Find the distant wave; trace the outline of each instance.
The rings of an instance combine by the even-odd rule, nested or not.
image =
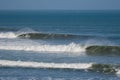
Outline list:
[[[83,35],[77,35],[67,34],[63,34],[49,33],[40,33],[34,32],[36,33],[24,32],[0,32],[0,38],[16,38],[29,39],[78,39],[76,38],[80,39],[84,39],[85,37],[85,39],[90,38],[95,38],[95,36]]]
[[[83,70],[92,71],[99,72],[107,74],[112,74],[116,73],[119,74],[120,70],[119,71],[120,65],[105,64],[101,64],[89,63],[50,63],[40,62],[36,62],[22,61],[18,61],[4,60],[0,60],[0,67],[14,67],[29,68],[41,68],[56,69],[70,69]]]
[[[51,33],[53,34],[49,33],[28,33],[26,34],[22,34],[18,35],[18,37],[23,38],[37,39],[51,39],[49,38],[53,39],[60,38],[58,39],[67,38],[76,38],[80,36],[75,35],[61,34],[55,34]]]
[[[89,36],[85,35],[78,35],[66,34],[62,34],[48,33],[24,33],[26,34],[22,34],[18,35],[19,38],[23,38],[26,39],[24,38],[33,39],[68,39],[81,38],[81,39],[84,38],[94,38],[96,36],[91,36],[87,35]]]
[[[29,32],[30,31],[25,31],[27,32],[20,30],[22,31],[14,32],[0,32],[0,38],[14,38],[29,39],[120,39],[120,37],[118,36],[111,36],[105,37],[101,36],[89,35],[81,35],[69,34],[65,34],[51,33],[41,33],[33,31]]]

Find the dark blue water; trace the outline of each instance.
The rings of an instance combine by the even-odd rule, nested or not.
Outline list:
[[[120,64],[120,60],[119,56],[112,56],[108,54],[109,55],[101,56],[96,56],[86,55],[85,51],[85,47],[88,46],[94,45],[115,46],[119,46],[120,44],[120,11],[113,10],[113,11],[80,11],[69,11],[62,10],[64,11],[59,11],[55,10],[57,11],[0,11],[0,64],[8,63],[8,62],[4,60],[13,61],[21,61],[25,62],[27,61],[31,62],[56,63],[54,64],[61,63],[69,64],[74,63],[90,63],[111,64]],[[37,69],[30,66],[32,68],[19,67],[13,66],[15,67],[10,67],[10,64],[15,64],[13,63],[9,63],[9,65],[3,66],[0,67],[0,79],[3,80],[119,80],[119,74],[110,74],[100,73],[93,71],[79,70],[54,69],[54,65],[52,69],[46,68],[37,68]],[[18,37],[17,36],[24,33],[36,33],[57,34],[65,34],[81,36],[82,37],[76,38],[65,38],[59,39],[55,38],[49,39],[22,39]]]

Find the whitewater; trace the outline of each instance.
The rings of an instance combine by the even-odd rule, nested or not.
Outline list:
[[[50,69],[54,68],[53,69],[59,68],[57,69],[87,69],[91,67],[92,65],[92,63],[52,63],[38,62],[30,62],[26,61],[28,62],[22,61],[16,61],[4,60],[0,60],[0,67],[17,67],[30,68],[52,68]]]
[[[43,43],[41,42],[42,43],[37,43],[33,41],[27,39],[27,40],[22,39],[18,40],[20,39],[16,36],[18,35],[12,32],[9,32],[5,33],[0,33],[0,37],[1,39],[4,38],[13,39],[11,38],[16,39],[16,41],[15,39],[12,43],[11,41],[13,40],[10,41],[6,41],[8,42],[1,40],[0,44],[1,42],[0,49],[5,50],[18,50],[29,51],[44,52],[50,52],[48,53],[56,52],[65,53],[63,52],[77,53],[81,53],[85,51],[85,47],[79,44],[74,43],[74,42],[67,44],[60,44],[62,45],[58,44],[60,45],[48,44],[46,42],[46,45],[44,41]]]
[[[17,35],[15,33],[11,32],[0,32],[0,38],[17,38]]]
[[[120,80],[120,25],[120,11],[0,11],[0,80]]]

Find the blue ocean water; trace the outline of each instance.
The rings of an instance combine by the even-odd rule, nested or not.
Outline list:
[[[49,10],[45,10],[41,11],[0,11],[0,74],[0,80],[119,80],[120,78],[120,70],[116,68],[117,72],[113,74],[108,74],[96,71],[90,71],[86,70],[92,65],[90,64],[115,64],[119,65],[120,64],[120,60],[119,56],[114,55],[114,56],[109,54],[105,55],[87,55],[86,51],[86,47],[91,46],[97,45],[102,46],[120,46],[120,11],[113,10],[109,11],[95,10],[91,11],[61,10],[56,11],[58,10],[53,11]],[[39,38],[34,35],[31,37],[29,35],[23,36],[26,38],[22,38],[18,35],[27,34],[29,33],[38,34],[39,32]],[[43,38],[42,37],[41,39],[41,34],[45,34],[45,36],[42,36]],[[60,34],[63,37],[59,37]]]

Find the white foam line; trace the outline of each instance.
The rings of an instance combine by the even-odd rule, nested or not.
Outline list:
[[[1,32],[0,34],[0,38],[16,38],[17,36],[15,33],[11,32],[7,32],[5,33]]]
[[[30,68],[53,68],[66,69],[87,69],[91,67],[92,65],[92,63],[51,63],[37,62],[32,62],[18,61],[2,60],[0,60],[0,66],[3,67],[17,67]]]
[[[51,52],[49,53],[54,52],[52,53],[57,52],[65,52],[76,53],[80,53],[85,52],[85,48],[83,46],[79,45],[80,44],[71,43],[67,45],[51,45],[47,44],[41,45],[43,44],[38,45],[34,45],[33,43],[33,45],[29,45],[29,43],[24,43],[26,44],[20,45],[23,43],[19,44],[19,42],[17,45],[11,42],[9,45],[9,43],[6,45],[0,45],[0,49],[7,50],[19,50],[30,51],[45,52]]]

